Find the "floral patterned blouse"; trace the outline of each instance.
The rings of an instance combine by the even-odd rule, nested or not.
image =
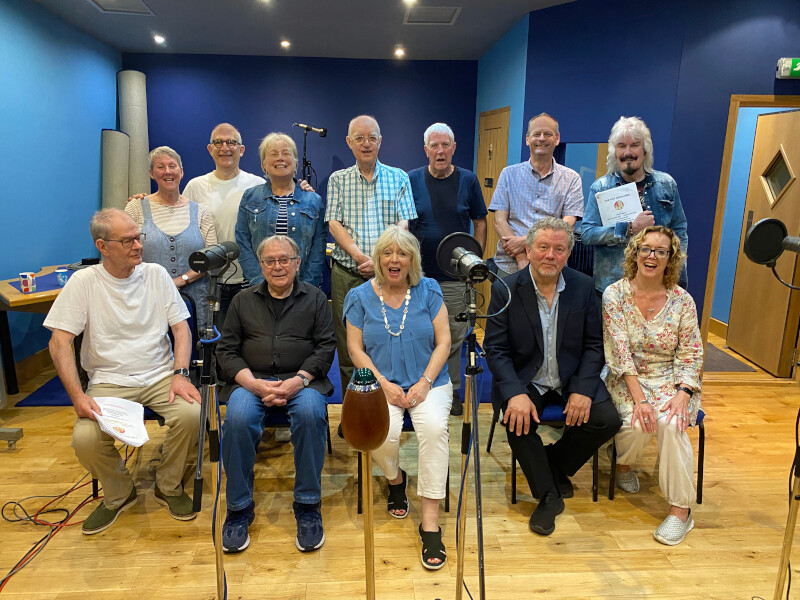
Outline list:
[[[646,321],[635,303],[630,282],[624,278],[607,287],[603,295],[603,326],[606,363],[605,383],[622,419],[632,414],[633,400],[624,380],[624,375],[636,375],[647,399],[653,404],[660,418],[666,418],[668,412],[659,411],[676,393],[676,386],[682,382],[693,389],[694,393],[689,402],[690,423],[694,426],[701,401],[700,378],[703,362],[703,348],[694,300],[685,290],[677,286],[668,290],[666,304],[650,321]]]

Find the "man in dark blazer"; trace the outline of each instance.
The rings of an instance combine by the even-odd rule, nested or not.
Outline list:
[[[601,315],[591,278],[565,266],[574,243],[572,227],[561,219],[547,217],[536,222],[528,233],[526,251],[530,266],[506,278],[511,297],[508,309],[487,322],[484,346],[494,381],[493,403],[502,410],[509,443],[527,479],[534,497],[540,500],[530,519],[530,530],[548,536],[555,530],[555,517],[564,510],[564,499],[574,495],[570,477],[621,427],[618,414],[600,377],[604,361]],[[546,404],[563,404],[566,424],[563,436],[555,443],[545,447],[537,431],[540,416]],[[494,282],[489,313],[494,314],[504,307],[510,294],[500,282]]]

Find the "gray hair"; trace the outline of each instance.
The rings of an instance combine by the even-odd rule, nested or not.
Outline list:
[[[111,232],[111,227],[114,216],[118,216],[134,221],[129,215],[120,209],[112,208],[107,208],[95,212],[90,221],[89,230],[94,242],[100,239],[107,239]]]
[[[530,132],[533,121],[538,118],[545,117],[551,119],[555,124],[555,133],[560,136],[559,128],[559,124],[557,120],[551,115],[545,112],[543,112],[536,115],[530,119],[528,123],[528,127],[526,133]]]
[[[353,123],[357,120],[361,118],[366,118],[371,119],[375,123],[378,135],[381,135],[380,131],[380,127],[375,117],[371,115],[366,114],[362,114],[355,117],[349,122],[347,135],[349,137],[353,127]]]
[[[455,143],[454,134],[451,128],[445,123],[437,122],[428,127],[424,133],[424,143],[427,147],[430,136],[435,133],[445,134],[450,137],[451,142]]]
[[[571,252],[574,246],[575,238],[573,230],[571,226],[563,220],[556,217],[548,216],[536,221],[530,229],[527,235],[526,244],[531,247],[538,233],[544,230],[562,231],[567,234],[568,242],[568,250]]]
[[[608,142],[608,152],[606,164],[607,168],[607,174],[619,174],[621,170],[616,157],[616,145],[624,136],[628,135],[635,140],[642,142],[644,149],[644,156],[643,165],[645,172],[649,173],[653,171],[653,145],[650,131],[643,120],[638,117],[626,117],[622,116],[612,127]]]
[[[423,275],[419,242],[415,236],[405,229],[396,225],[389,225],[378,240],[372,254],[375,277],[378,284],[384,284],[385,276],[380,265],[380,255],[390,246],[396,244],[400,249],[411,257],[408,275],[408,282],[410,286],[418,285]]]
[[[272,235],[272,236],[265,238],[258,244],[256,252],[257,260],[261,260],[262,253],[266,247],[273,242],[290,245],[295,256],[300,256],[300,249],[297,243],[291,238],[285,235]]]
[[[263,138],[259,147],[259,154],[262,167],[266,175],[266,170],[263,166],[267,154],[278,142],[282,141],[287,143],[292,153],[294,161],[294,173],[297,173],[298,161],[298,153],[296,144],[290,136],[282,132],[272,132]]]
[[[154,162],[157,156],[167,156],[175,160],[178,164],[178,165],[182,170],[182,163],[181,159],[179,155],[176,151],[171,148],[167,146],[161,146],[154,149],[150,152],[149,159],[149,170],[152,171]]]
[[[229,123],[220,123],[213,128],[210,137],[209,143],[212,143],[215,138],[215,132],[222,127],[229,127],[235,131],[235,137],[236,141],[240,144],[242,143],[242,138],[240,133],[236,127]]]

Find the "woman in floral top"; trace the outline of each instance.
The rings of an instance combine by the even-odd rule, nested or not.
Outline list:
[[[694,300],[677,283],[686,256],[675,233],[666,227],[651,225],[633,237],[625,250],[624,277],[606,289],[603,296],[604,345],[608,371],[605,382],[624,424],[615,438],[618,455],[617,480],[619,487],[630,493],[639,492],[638,478],[629,466],[640,459],[644,448],[655,435],[658,439],[659,484],[670,505],[669,514],[654,532],[654,538],[665,545],[679,544],[694,525],[689,506],[696,493],[693,483],[694,458],[686,427],[695,423],[700,404],[700,376],[703,360],[703,350]]]

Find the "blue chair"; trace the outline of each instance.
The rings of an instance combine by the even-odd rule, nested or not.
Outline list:
[[[363,461],[362,452],[358,451],[357,455],[357,513],[362,514],[363,507],[362,502],[362,485]],[[403,419],[402,432],[413,432],[414,428],[408,411],[406,409]],[[449,478],[450,473],[448,469],[446,484],[445,512],[449,513],[450,507]]]
[[[699,430],[698,462],[697,483],[697,504],[702,504],[702,495],[704,462],[705,437],[704,422],[704,412],[700,409],[697,416],[696,423]],[[617,455],[616,451],[615,440],[612,440],[611,474],[608,495],[609,500],[613,500],[615,493],[616,471],[616,463]]]

